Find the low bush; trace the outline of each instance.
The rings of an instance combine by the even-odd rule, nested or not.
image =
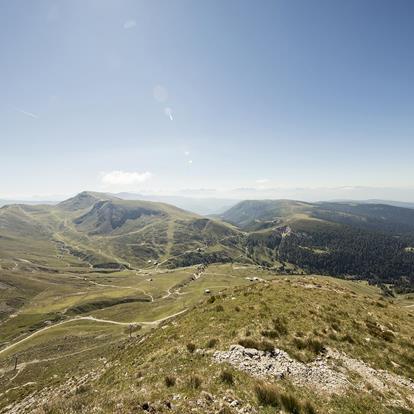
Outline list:
[[[196,348],[195,344],[191,343],[188,343],[186,346],[187,350],[191,353],[193,353],[194,352]]]
[[[202,383],[202,378],[197,375],[191,375],[188,382],[189,387],[193,389],[199,389]]]
[[[310,338],[304,339],[298,338],[294,338],[292,342],[296,347],[298,350],[302,350],[306,349],[316,354],[318,354],[324,351],[325,349],[324,345],[318,340],[316,339]]]
[[[164,381],[166,386],[168,387],[172,387],[173,386],[176,384],[176,378],[173,376],[170,375],[166,376]]]
[[[261,332],[262,336],[264,336],[268,338],[275,339],[275,338],[279,338],[280,336],[278,332],[273,330],[264,330],[262,331]]]
[[[249,338],[245,338],[238,341],[239,345],[240,345],[246,348],[251,348],[259,350],[266,352],[271,352],[275,349],[272,343],[268,341],[259,341]]]
[[[208,300],[207,302],[211,304],[215,302],[216,298],[213,294]]]
[[[306,342],[307,348],[316,354],[318,354],[324,351],[325,349],[324,345],[318,340],[314,339],[308,339]]]
[[[287,335],[288,331],[286,320],[286,319],[282,317],[278,317],[274,319],[273,320],[273,329],[277,332],[278,332],[280,336]]]
[[[223,370],[220,374],[220,380],[224,383],[225,383],[229,385],[233,385],[234,383],[234,378],[232,372],[228,370]]]
[[[317,414],[317,412],[313,405],[308,401],[303,404],[302,411],[303,414]]]
[[[283,412],[294,414],[316,414],[317,411],[309,401],[302,402],[291,393],[287,393],[279,390],[277,386],[261,382],[256,385],[254,390],[258,401],[260,405],[273,407],[279,409],[283,409]]]
[[[266,406],[270,406],[274,407],[279,408],[281,407],[280,398],[280,393],[279,389],[275,386],[270,384],[262,383],[257,383],[254,390],[257,398],[260,405]]]
[[[280,402],[286,412],[294,414],[298,414],[302,413],[302,406],[300,402],[293,394],[289,393],[284,393],[280,394]]]
[[[210,339],[207,343],[207,348],[213,348],[218,344],[219,340],[217,338],[214,338]]]
[[[349,334],[347,334],[341,337],[341,341],[346,342],[353,344],[355,343],[355,341],[353,337]]]

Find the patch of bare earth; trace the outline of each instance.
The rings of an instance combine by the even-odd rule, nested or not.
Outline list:
[[[287,352],[277,348],[271,353],[243,347],[239,345],[232,345],[228,351],[216,351],[213,355],[214,361],[218,363],[227,363],[255,377],[261,378],[278,379],[286,378],[296,385],[311,388],[317,393],[330,394],[340,394],[351,388],[360,390],[364,389],[367,383],[377,391],[390,393],[394,398],[393,402],[406,407],[408,402],[414,404],[414,382],[410,379],[382,370],[377,370],[362,361],[351,358],[344,353],[329,349],[323,354],[310,363],[303,363],[291,358]],[[358,383],[352,382],[347,378],[351,372],[358,374],[362,378]]]

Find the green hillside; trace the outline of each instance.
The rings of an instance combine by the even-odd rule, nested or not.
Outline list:
[[[193,296],[193,301],[187,301],[184,314],[153,324],[153,330],[144,324],[130,332],[128,326],[105,324],[99,320],[122,321],[120,309],[131,304],[118,304],[119,311],[92,312],[96,319],[73,320],[48,329],[0,355],[1,410],[5,413],[75,413],[79,412],[120,413],[260,413],[409,413],[414,409],[413,354],[414,315],[409,309],[383,297],[380,290],[363,282],[342,281],[320,276],[296,277],[278,276],[258,268],[227,265],[207,266],[200,278],[184,285],[176,299]],[[171,314],[179,311],[169,299],[159,299],[169,305]],[[17,372],[13,367],[14,356],[18,356]],[[210,294],[202,293],[206,286],[212,289]],[[257,277],[256,283],[245,278]]]
[[[275,260],[294,264],[308,272],[315,272],[346,277],[362,278],[377,283],[387,283],[395,285],[401,291],[414,289],[414,256],[411,249],[414,244],[414,210],[386,205],[346,203],[304,203],[286,200],[275,200],[255,201],[243,201],[222,215],[223,219],[249,232],[247,240],[247,254],[258,263],[271,267]]]
[[[54,256],[58,260],[63,259],[61,265],[65,266],[65,255],[80,258],[84,265],[105,268],[130,268],[161,264],[171,267],[216,261],[228,261],[240,255],[239,241],[228,243],[228,239],[240,235],[238,231],[227,224],[198,216],[167,204],[144,201],[132,201],[122,200],[110,195],[100,193],[84,192],[55,206],[34,206],[14,205],[6,206],[0,209],[0,243],[5,246],[5,256],[12,266],[13,260],[20,259],[41,262],[43,256]]]
[[[411,270],[414,244],[410,245],[409,214],[374,208],[316,204],[286,201],[245,202],[225,214],[229,223],[192,214],[167,204],[142,201],[127,201],[103,194],[85,192],[57,205],[11,205],[0,208],[0,413],[109,413],[150,412],[258,414],[263,412],[320,413],[409,413],[413,408],[413,350],[411,344],[414,326]],[[352,277],[379,283],[376,287],[364,281],[346,281]]]

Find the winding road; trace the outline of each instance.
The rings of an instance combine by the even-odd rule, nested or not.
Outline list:
[[[145,321],[123,322],[96,318],[92,316],[77,317],[60,322],[56,324],[47,326],[18,341],[0,350],[0,355],[6,352],[20,344],[29,340],[35,336],[45,331],[56,327],[65,324],[69,323],[83,320],[92,321],[100,323],[105,323],[125,326],[136,325],[154,326],[162,322],[172,318],[181,314],[187,311],[187,309],[185,309],[176,313],[160,319],[153,321]]]

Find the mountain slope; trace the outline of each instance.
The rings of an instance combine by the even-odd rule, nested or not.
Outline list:
[[[160,327],[149,333],[138,330],[128,338],[127,334],[110,347],[74,356],[78,361],[79,367],[77,373],[67,375],[73,365],[65,365],[66,358],[59,359],[53,364],[43,361],[38,371],[27,370],[17,376],[9,371],[7,378],[14,376],[2,403],[3,407],[9,404],[4,413],[50,412],[67,414],[72,412],[129,413],[188,413],[268,414],[277,412],[307,414],[330,413],[353,414],[357,413],[408,414],[414,409],[413,356],[412,336],[414,332],[413,316],[411,312],[380,296],[380,290],[362,283],[318,277],[270,277],[262,271],[249,269],[250,274],[268,280],[225,290],[203,300],[184,314],[160,322]],[[238,273],[227,265],[213,269],[214,274]],[[65,370],[57,370],[56,364]]]
[[[13,257],[28,259],[31,254],[30,246],[40,239],[44,240],[43,254],[59,256],[59,251],[63,250],[81,259],[89,266],[115,268],[151,266],[159,263],[171,267],[218,261],[230,261],[240,255],[242,235],[239,231],[226,223],[201,217],[167,204],[144,201],[132,201],[122,200],[113,196],[100,193],[84,192],[55,206],[8,206],[0,209],[0,239],[7,237],[19,246],[18,253]],[[41,260],[41,253],[37,252],[36,256]]]
[[[346,203],[304,203],[286,200],[253,200],[240,203],[220,216],[225,220],[238,226],[249,233],[247,240],[247,251],[249,256],[261,260],[262,264],[271,265],[275,260],[290,262],[310,272],[344,276],[360,277],[377,283],[384,282],[398,285],[400,289],[414,289],[414,210],[385,205]]]
[[[99,201],[116,200],[120,200],[116,197],[108,194],[86,191],[84,191],[74,196],[57,204],[59,208],[68,211],[74,211],[86,209],[91,207]]]
[[[289,200],[246,200],[237,204],[222,214],[220,217],[224,220],[246,230],[253,230],[259,228],[271,226],[274,224],[278,224],[283,218],[287,218],[298,214],[306,212],[312,209],[313,205],[309,203]]]

